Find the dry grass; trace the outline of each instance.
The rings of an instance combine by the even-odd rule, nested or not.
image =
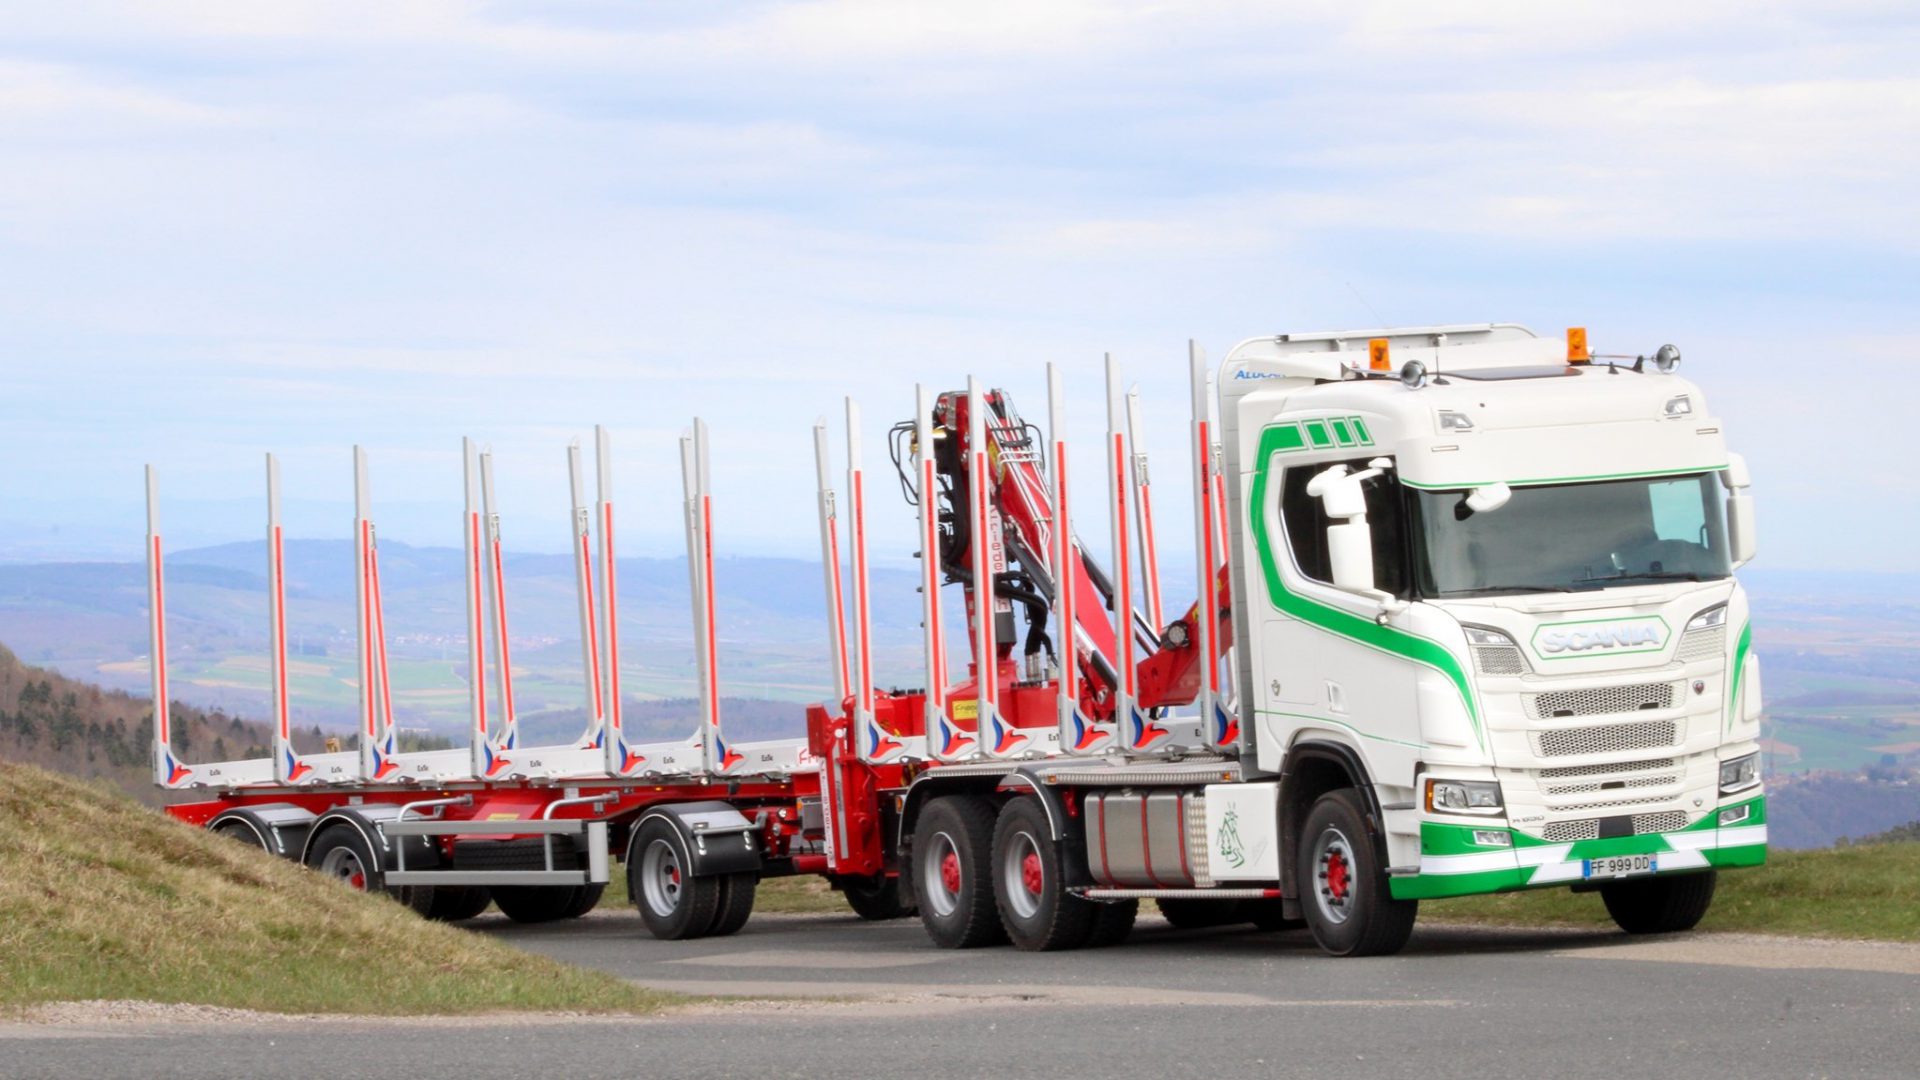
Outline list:
[[[0,763],[0,1008],[64,1000],[137,999],[300,1013],[430,1014],[510,1010],[647,1012],[680,999],[512,949],[487,938],[421,919],[384,897],[354,894],[293,864],[173,821],[100,789],[35,768]]]

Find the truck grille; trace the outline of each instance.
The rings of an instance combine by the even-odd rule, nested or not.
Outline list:
[[[1625,778],[1604,780],[1596,778],[1570,783],[1544,786],[1545,793],[1551,796],[1563,796],[1599,792],[1605,790],[1629,790],[1668,786],[1678,783],[1681,778],[1678,773],[1645,775]]]
[[[1680,731],[1678,724],[1671,719],[1538,732],[1532,735],[1537,755],[1543,757],[1569,756],[1671,747],[1678,743]]]
[[[1676,764],[1677,759],[1669,757],[1622,763],[1556,767],[1540,770],[1538,774],[1542,780],[1554,780],[1637,772],[1671,768]]]
[[[1650,683],[1538,693],[1530,697],[1535,718],[1540,720],[1624,713],[1646,710],[1671,708],[1675,695],[1674,683]]]
[[[1726,651],[1726,628],[1723,626],[1684,632],[1677,654],[1677,659],[1683,663],[1724,658]]]
[[[1517,646],[1505,645],[1475,646],[1471,650],[1479,674],[1497,676],[1523,675],[1528,669],[1523,656]]]
[[[1598,839],[1600,831],[1600,819],[1581,820],[1550,823],[1543,831],[1543,838],[1550,842],[1565,842]],[[1687,822],[1686,812],[1678,810],[1632,815],[1631,826],[1634,835],[1674,831],[1684,827]]]

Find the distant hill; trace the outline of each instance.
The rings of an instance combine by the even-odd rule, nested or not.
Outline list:
[[[0,760],[37,766],[89,780],[104,781],[144,803],[157,806],[167,800],[152,784],[153,715],[150,699],[102,688],[22,663],[10,650],[0,645]],[[272,731],[265,725],[176,703],[170,715],[177,750],[188,759],[220,760],[268,756]]]

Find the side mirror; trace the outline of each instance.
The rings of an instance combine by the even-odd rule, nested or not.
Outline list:
[[[1743,457],[1737,454],[1729,454],[1729,464],[1720,477],[1727,490],[1726,503],[1726,519],[1730,560],[1735,568],[1745,565],[1755,557],[1757,547],[1753,499],[1750,493],[1750,475]]]
[[[1477,513],[1491,512],[1504,506],[1511,498],[1512,490],[1506,482],[1497,482],[1473,489],[1466,497],[1465,504],[1471,510]]]
[[[1379,475],[1392,465],[1389,459],[1375,459],[1363,472],[1349,473],[1344,465],[1333,466],[1314,476],[1306,487],[1309,496],[1320,498],[1330,523],[1327,528],[1327,540],[1332,583],[1336,588],[1368,598],[1381,605],[1381,618],[1406,606],[1399,599],[1375,587],[1371,532],[1366,516],[1365,481]]]

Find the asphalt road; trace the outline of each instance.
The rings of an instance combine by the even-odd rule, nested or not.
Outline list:
[[[1397,958],[1337,961],[1320,955],[1303,933],[1261,934],[1248,928],[1185,932],[1145,919],[1131,942],[1117,948],[1035,956],[1003,948],[956,953],[931,948],[915,921],[875,925],[840,916],[759,916],[735,938],[682,943],[654,942],[630,914],[615,911],[563,926],[521,927],[492,916],[474,925],[520,947],[662,988],[752,997],[648,1020],[276,1021],[233,1024],[120,1023],[0,1027],[0,1077],[116,1077],[654,1077],[1217,1077],[1251,1075],[1397,1077],[1916,1076],[1920,1063],[1920,946],[1838,945],[1704,934],[1637,942],[1618,934],[1424,928]]]

